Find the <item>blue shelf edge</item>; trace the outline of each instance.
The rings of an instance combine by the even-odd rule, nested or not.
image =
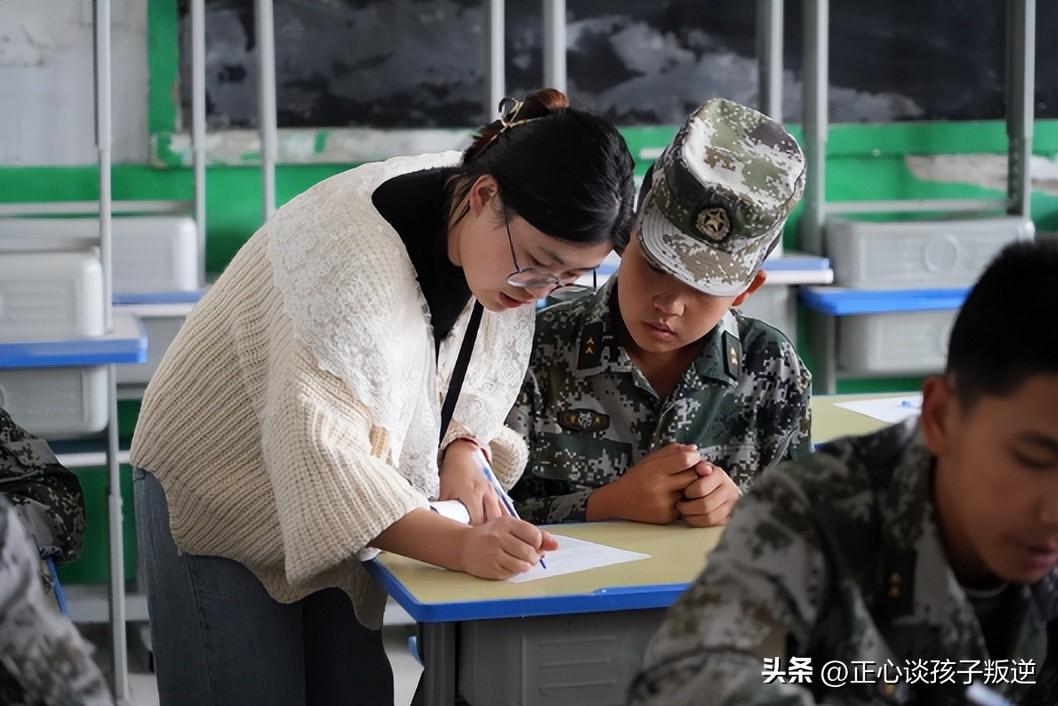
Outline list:
[[[767,259],[763,262],[762,266],[765,271],[779,272],[816,271],[823,271],[830,268],[830,262],[828,258],[822,257],[798,255],[782,256],[772,259]]]
[[[956,309],[960,307],[968,294],[970,288],[891,290],[864,290],[816,287],[803,287],[798,290],[799,301],[809,309],[833,316],[844,316],[883,313],[893,313]]]
[[[14,369],[91,366],[114,364],[141,364],[147,361],[148,342],[146,332],[137,317],[114,315],[114,333],[108,336],[44,341],[10,342],[0,343],[0,369]]]
[[[481,601],[470,601],[439,604],[429,604],[418,602],[408,589],[378,560],[370,560],[362,564],[394,600],[417,621],[427,623],[490,619],[531,617],[568,614],[669,608],[690,584],[669,584],[635,587],[618,587],[598,590],[591,593],[509,598]]]
[[[112,297],[112,304],[121,306],[151,304],[172,304],[197,303],[205,293],[204,289],[189,291],[175,291],[148,293],[114,293]]]

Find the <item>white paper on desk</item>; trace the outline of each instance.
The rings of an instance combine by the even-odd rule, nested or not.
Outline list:
[[[853,411],[887,423],[897,423],[914,416],[918,416],[921,412],[922,394],[916,394],[907,396],[895,397],[875,398],[836,403],[835,406]]]
[[[557,550],[545,553],[546,569],[537,564],[526,572],[507,579],[508,582],[519,583],[568,574],[611,565],[647,559],[651,555],[628,551],[584,540],[563,536],[554,536],[560,545]]]

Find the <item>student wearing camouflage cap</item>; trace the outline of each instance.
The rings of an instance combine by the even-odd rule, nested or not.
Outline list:
[[[629,697],[634,706],[789,706],[984,705],[1053,706],[1058,703],[1058,326],[1058,243],[1015,243],[1000,253],[971,291],[951,331],[946,372],[924,381],[921,415],[872,434],[832,440],[808,458],[764,474],[747,494],[701,575],[673,607],[650,645]]]
[[[781,460],[808,452],[810,375],[789,340],[778,330],[738,312],[737,307],[766,281],[762,262],[780,240],[784,224],[803,191],[805,161],[798,144],[780,125],[759,112],[724,99],[713,99],[696,109],[646,177],[632,237],[623,250],[620,270],[594,295],[550,307],[539,314],[529,371],[507,423],[522,433],[531,451],[526,471],[512,493],[523,517],[538,523],[618,519],[664,524],[682,518],[693,527],[724,524],[737,498],[760,472]]]

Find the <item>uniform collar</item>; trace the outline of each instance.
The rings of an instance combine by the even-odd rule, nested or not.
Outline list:
[[[705,343],[694,364],[699,379],[708,378],[722,384],[735,385],[742,377],[742,343],[740,338],[738,322],[733,313],[728,309],[713,330],[707,334]]]
[[[615,274],[593,296],[593,300],[586,312],[577,341],[577,355],[573,374],[582,377],[608,372],[632,372],[636,366],[619,342],[625,329],[620,317],[616,295],[618,278]],[[706,342],[693,364],[698,379],[708,379],[727,385],[735,385],[742,377],[742,346],[737,318],[729,309],[706,338]]]
[[[620,344],[620,337],[623,329],[617,309],[617,278],[615,274],[592,296],[592,300],[585,313],[576,343],[576,358],[573,373],[580,378],[606,372],[631,372],[635,366]]]

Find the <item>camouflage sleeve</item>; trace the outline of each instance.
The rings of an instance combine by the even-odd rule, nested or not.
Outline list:
[[[537,525],[556,524],[564,522],[585,522],[587,518],[587,499],[596,488],[587,488],[568,479],[546,477],[538,471],[547,459],[548,447],[540,432],[540,417],[546,407],[547,402],[542,392],[541,380],[535,374],[535,365],[544,365],[535,357],[530,364],[525,380],[507,419],[507,426],[522,434],[529,451],[529,459],[524,473],[511,491],[511,499],[522,519]]]
[[[784,456],[784,460],[802,460],[808,457],[812,452],[811,430],[812,422],[810,400],[811,402],[811,373],[801,360],[793,353],[799,365],[798,384],[798,422],[793,436],[787,448]]]
[[[643,665],[630,690],[631,705],[680,706],[707,702],[716,706],[774,705],[797,706],[815,703],[812,693],[798,685],[765,681],[764,657],[785,658],[787,650],[803,649],[824,600],[827,573],[826,562],[803,495],[786,474],[771,472],[764,474],[735,508],[733,518],[703,573],[673,607],[648,647]]]
[[[30,434],[16,423],[5,410],[0,409],[0,491],[11,500],[36,544],[42,558],[53,558],[58,564],[74,559],[80,552],[85,530],[83,493],[76,476],[60,464],[46,442]]]
[[[758,408],[767,412],[761,414],[759,433],[762,471],[773,467],[784,460],[802,460],[811,453],[811,413],[810,408],[811,386],[811,373],[798,355],[792,344],[784,339],[779,345],[779,354],[772,358],[770,376],[775,384],[763,387],[766,399],[758,401]]]
[[[522,519],[537,524],[586,521],[586,502],[594,490],[590,488],[581,488],[573,492],[569,492],[570,483],[544,478],[535,472],[539,464],[543,446],[537,434],[537,416],[542,400],[539,383],[531,365],[520,392],[506,422],[508,426],[522,434],[528,448],[528,461],[523,475],[510,494]]]
[[[540,517],[542,504],[535,494],[538,489],[534,486],[532,475],[534,460],[534,414],[538,395],[537,382],[531,363],[513,407],[507,417],[506,426],[521,434],[528,450],[528,461],[523,475],[510,491],[510,495],[521,518],[535,524],[547,522]]]
[[[0,702],[8,703],[24,701],[28,703],[105,705],[113,703],[103,678],[91,657],[91,650],[70,622],[49,605],[39,580],[37,555],[11,506],[0,499],[0,674]]]
[[[530,464],[532,463],[534,414],[538,393],[538,384],[531,364],[527,371],[521,388],[516,398],[514,405],[508,414],[506,421],[506,426],[521,434],[530,452]]]
[[[587,501],[595,489],[588,488],[569,493],[555,494],[554,485],[568,485],[526,473],[512,491],[512,496],[521,518],[536,524],[555,524],[567,522],[583,522],[587,520],[586,513]]]
[[[54,516],[50,509],[42,503],[34,499],[23,496],[10,496],[11,500],[17,513],[28,536],[38,549],[38,553],[44,558],[55,555],[60,541]]]

